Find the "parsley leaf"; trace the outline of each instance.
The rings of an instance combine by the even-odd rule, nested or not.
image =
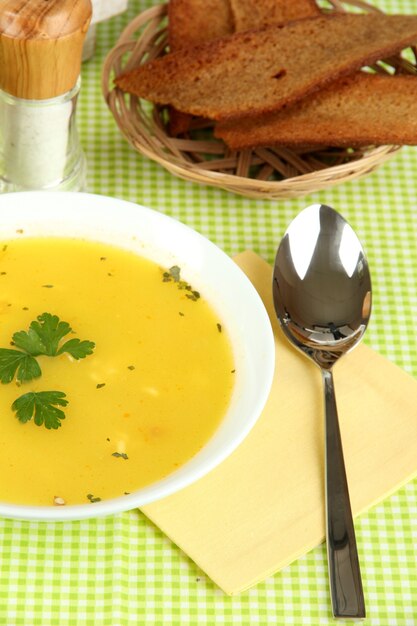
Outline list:
[[[75,359],[81,359],[91,354],[95,346],[94,342],[88,341],[81,341],[78,339],[71,339],[66,342],[59,348],[59,343],[65,336],[72,332],[71,326],[66,322],[60,320],[58,316],[47,313],[43,313],[37,317],[37,320],[31,322],[28,332],[24,331],[20,331],[15,333],[12,338],[15,345],[33,356],[45,355],[50,356],[56,356],[65,352],[69,353]]]
[[[23,331],[19,331],[13,334],[12,340],[17,347],[20,348],[29,354],[33,356],[37,356],[46,353],[46,347],[37,333],[30,327],[28,332]]]
[[[66,322],[60,320],[58,316],[48,313],[44,313],[32,321],[27,332],[22,330],[14,333],[11,344],[21,349],[6,349],[0,348],[0,382],[6,384],[12,382],[15,376],[17,383],[27,382],[41,376],[42,371],[35,357],[42,355],[51,356],[56,356],[66,352],[77,360],[82,359],[91,354],[96,346],[93,342],[76,338],[70,339],[60,346],[61,340],[72,331],[71,326]],[[43,425],[48,429],[58,429],[66,415],[59,407],[65,407],[68,403],[65,393],[60,391],[42,391],[40,392],[30,392],[22,395],[14,401],[11,408],[16,412],[17,419],[22,423],[26,423],[33,418],[36,425]]]
[[[11,382],[16,374],[17,382],[23,382],[30,381],[41,376],[41,369],[35,358],[29,354],[18,350],[0,348],[0,379],[1,383],[6,384]]]
[[[77,360],[82,359],[89,355],[94,351],[95,343],[87,340],[81,341],[77,338],[74,338],[64,343],[62,347],[57,351],[57,355],[61,354],[65,352],[69,353],[71,356]]]
[[[22,424],[31,420],[34,415],[34,423],[39,426],[44,425],[48,429],[58,429],[61,425],[61,420],[65,419],[65,415],[63,411],[56,407],[60,406],[64,407],[69,403],[66,399],[66,394],[60,391],[44,391],[40,392],[29,392],[21,396],[14,401],[12,405],[12,410],[16,411],[16,416]]]
[[[71,326],[66,322],[60,321],[58,316],[47,313],[43,313],[37,317],[37,321],[32,321],[29,328],[35,333],[40,341],[45,346],[45,351],[41,353],[51,356],[55,356],[57,354],[58,344],[62,338],[71,332]]]

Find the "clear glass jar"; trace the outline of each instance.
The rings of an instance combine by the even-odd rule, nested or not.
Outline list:
[[[85,158],[79,140],[76,124],[76,103],[80,85],[79,80],[73,89],[58,97],[42,100],[21,99],[0,90],[0,193],[29,190],[48,190],[79,191],[85,187]]]

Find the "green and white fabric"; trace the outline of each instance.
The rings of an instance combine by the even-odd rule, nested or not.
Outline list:
[[[0,519],[0,626],[84,626],[173,625],[301,625],[324,626],[332,624],[324,545],[318,547],[285,569],[241,595],[227,598],[193,563],[137,510],[107,518],[67,523],[38,523]],[[341,212],[358,232],[369,256],[375,294],[372,320],[365,341],[417,378],[417,148],[405,148],[369,177],[300,199],[289,201],[257,201],[180,180],[132,150],[120,134],[102,98],[100,88],[102,61],[124,26],[138,13],[152,4],[144,0],[131,0],[129,12],[99,26],[96,56],[83,67],[83,82],[78,111],[79,129],[88,160],[88,191],[134,201],[175,217],[204,234],[231,255],[250,248],[272,263],[276,246],[290,220],[304,207],[314,202],[326,202]],[[369,626],[416,626],[417,618],[417,480],[410,483],[358,520],[356,525],[367,606]],[[411,13],[417,10],[416,0],[376,0],[377,6],[391,13]]]

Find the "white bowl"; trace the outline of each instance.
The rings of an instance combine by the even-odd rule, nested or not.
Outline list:
[[[24,236],[69,236],[108,243],[132,250],[167,267],[177,264],[181,266],[183,273],[196,289],[201,290],[222,319],[231,339],[236,366],[236,382],[229,408],[218,429],[202,450],[183,466],[162,480],[124,496],[92,504],[68,505],[63,507],[18,505],[0,502],[0,516],[24,519],[49,520],[72,520],[110,514],[139,507],[178,491],[203,476],[224,460],[241,442],[256,422],[266,402],[272,381],[275,355],[273,335],[269,319],[261,299],[246,276],[229,257],[211,242],[187,226],[156,211],[125,201],[91,194],[55,192],[24,192],[0,196],[1,239],[16,238],[16,230],[24,229]]]

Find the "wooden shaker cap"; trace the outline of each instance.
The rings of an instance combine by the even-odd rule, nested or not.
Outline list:
[[[0,89],[17,97],[27,99],[47,99],[61,95],[72,89],[76,83],[80,72],[83,42],[91,19],[92,9],[91,0],[0,0]]]

